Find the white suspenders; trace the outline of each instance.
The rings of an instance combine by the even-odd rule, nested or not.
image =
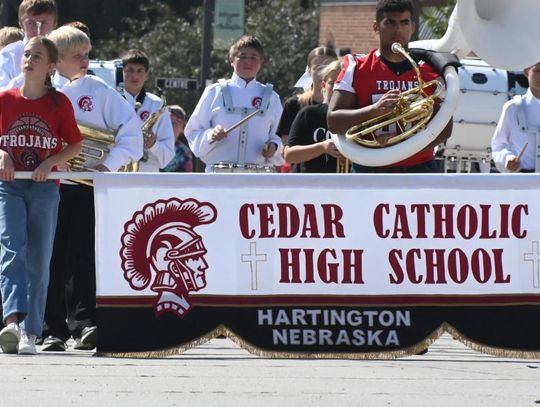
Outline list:
[[[257,110],[256,108],[252,107],[251,108],[237,107],[233,106],[232,98],[229,85],[226,80],[220,79],[218,82],[221,88],[223,99],[223,101],[226,111],[231,114],[241,114],[241,119],[251,113]],[[247,133],[247,122],[239,126],[238,151],[237,164],[245,164],[245,154],[248,134]],[[260,115],[264,115],[269,107],[273,89],[273,85],[270,84],[266,84],[259,110],[260,110]]]
[[[519,95],[515,95],[513,99],[516,107],[516,116],[518,125],[520,129],[524,132],[532,134],[536,136],[536,155],[535,172],[540,172],[540,128],[529,127],[528,124],[523,106],[523,96]]]

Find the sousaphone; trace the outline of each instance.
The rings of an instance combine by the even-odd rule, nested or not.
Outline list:
[[[450,18],[447,31],[441,39],[413,42],[409,44],[409,48],[420,48],[441,52],[450,52],[462,59],[472,50],[479,57],[494,67],[509,70],[521,70],[540,61],[540,24],[536,21],[540,12],[540,0],[457,0],[456,6]],[[454,67],[447,67],[443,74],[446,84],[446,93],[437,113],[426,120],[425,126],[420,126],[405,137],[397,133],[398,141],[387,143],[384,147],[377,144],[363,145],[352,137],[348,138],[344,135],[332,135],[333,141],[342,154],[353,162],[367,166],[383,166],[393,164],[409,157],[425,148],[434,141],[450,120],[456,108],[460,93],[458,74]],[[409,109],[405,108],[400,114],[407,116]],[[361,128],[365,123],[360,123],[356,128]],[[388,116],[381,119],[388,123]]]

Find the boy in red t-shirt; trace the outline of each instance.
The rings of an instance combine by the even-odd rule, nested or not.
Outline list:
[[[333,96],[329,104],[328,121],[330,132],[344,134],[349,128],[392,111],[398,102],[401,92],[412,88],[418,85],[415,71],[408,60],[401,54],[392,52],[392,44],[398,42],[406,49],[415,29],[413,18],[414,9],[410,0],[379,0],[376,9],[376,20],[372,27],[379,37],[379,49],[371,51],[368,55],[347,55],[344,60],[344,67],[337,79]],[[384,167],[368,167],[355,164],[353,168],[357,172],[427,173],[440,171],[434,159],[434,148],[449,137],[451,133],[451,119],[442,133],[423,150],[400,162]],[[440,76],[434,68],[426,63],[420,63],[419,68],[423,80],[427,82]],[[384,145],[385,136],[397,132],[392,128],[378,131],[379,144]]]

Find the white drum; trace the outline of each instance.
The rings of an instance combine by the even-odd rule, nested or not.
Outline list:
[[[276,167],[272,165],[246,164],[240,164],[232,162],[227,162],[219,162],[210,166],[211,168],[211,172],[218,173],[276,173],[277,171]]]
[[[446,142],[444,156],[477,161],[491,161],[491,140],[504,104],[509,99],[507,71],[493,68],[479,59],[465,59],[461,61],[463,65],[459,70],[460,87],[461,93],[457,108],[453,117],[454,122],[452,135]]]

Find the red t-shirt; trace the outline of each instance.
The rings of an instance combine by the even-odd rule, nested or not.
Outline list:
[[[381,58],[378,50],[374,50],[366,55],[348,55],[344,57],[344,66],[336,81],[335,89],[347,91],[355,93],[358,108],[368,106],[376,102],[382,95],[391,90],[396,89],[403,91],[418,86],[416,73],[407,61],[404,66],[409,68],[398,74],[391,69]],[[404,160],[394,164],[391,166],[413,166],[432,160],[434,155],[434,150],[426,150],[418,153]],[[427,82],[440,77],[439,73],[432,67],[426,63],[420,62],[419,69],[423,80]],[[390,128],[385,131],[380,131],[380,135],[386,132],[395,132],[395,129]]]
[[[63,147],[63,142],[70,144],[80,142],[82,138],[76,122],[72,105],[68,98],[60,92],[55,92],[54,98],[50,92],[38,99],[30,100],[21,96],[20,89],[16,88],[0,93],[0,149],[8,152],[13,161],[16,171],[32,171],[47,158],[61,151]]]

